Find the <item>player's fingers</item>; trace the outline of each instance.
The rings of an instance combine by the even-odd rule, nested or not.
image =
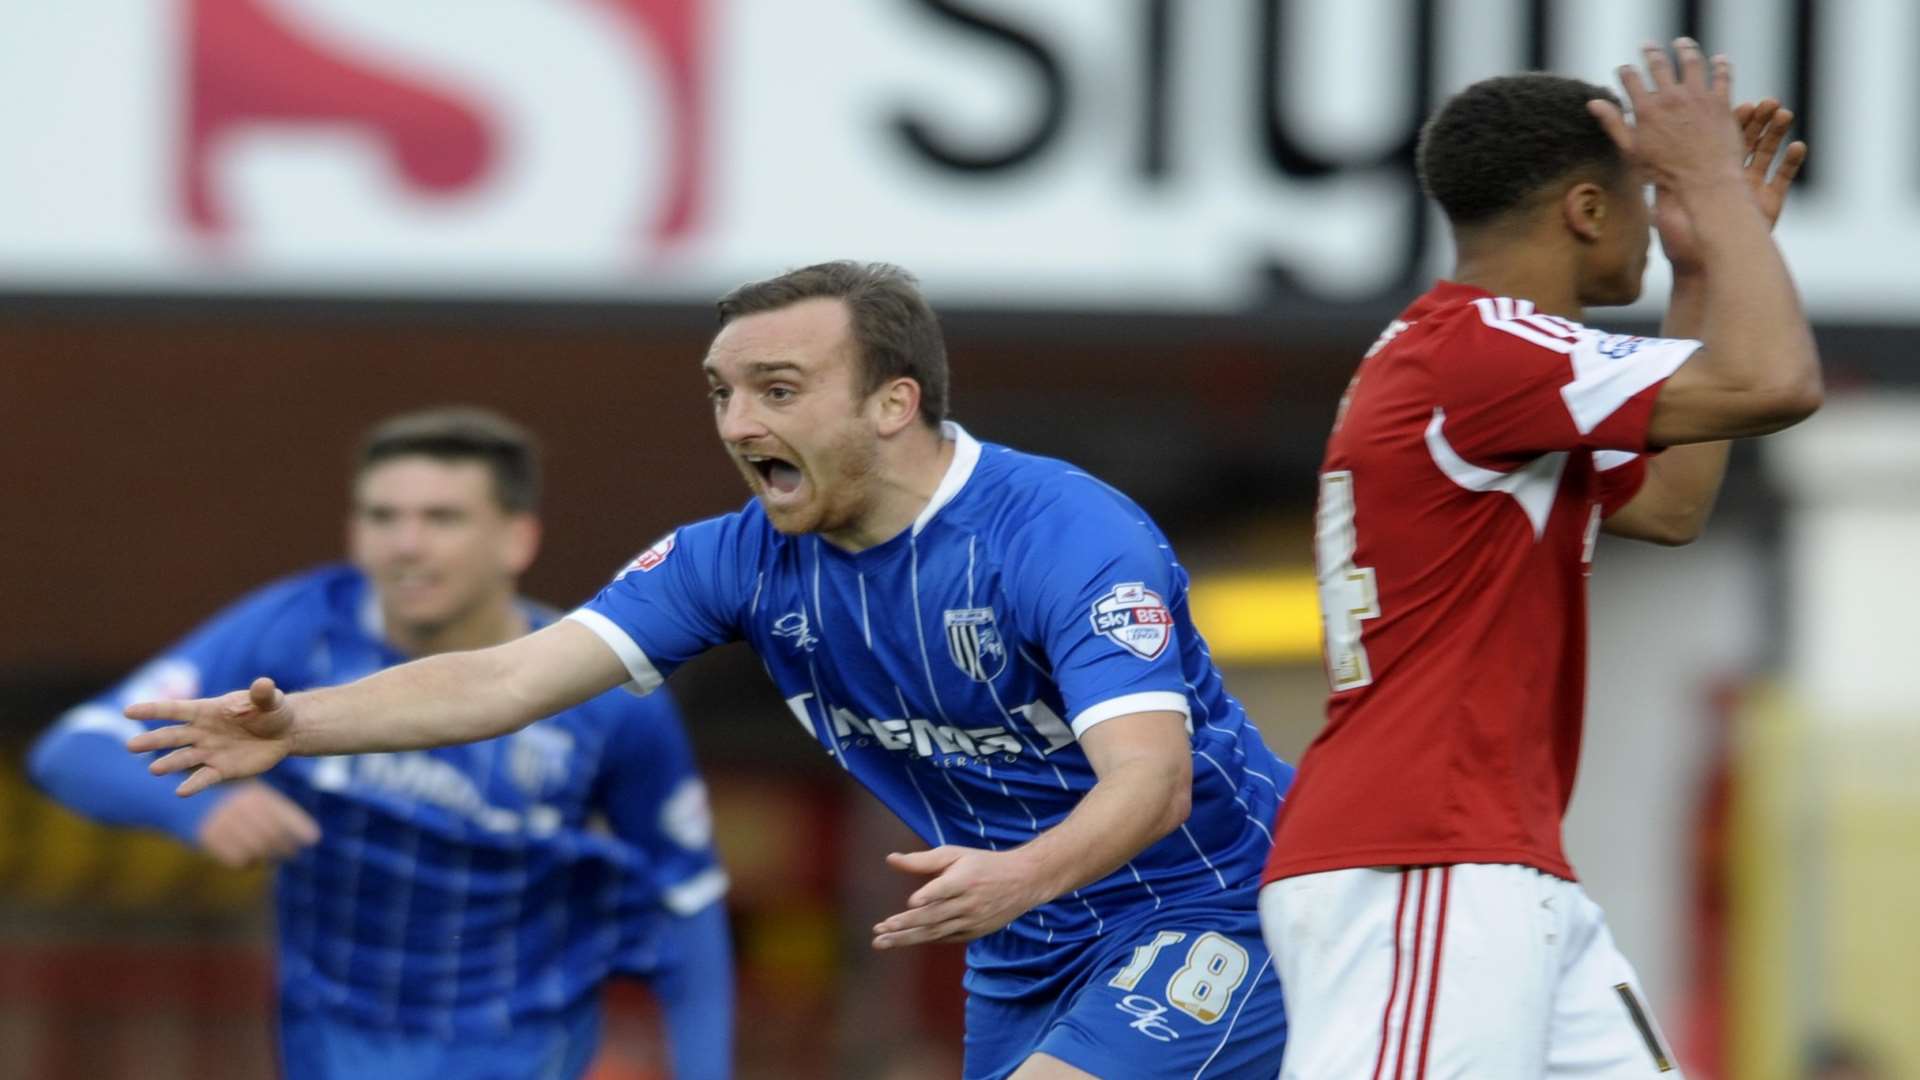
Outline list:
[[[1777,109],[1770,117],[1753,146],[1753,165],[1758,171],[1758,175],[1765,176],[1773,161],[1793,122],[1794,115],[1790,109]]]
[[[930,926],[891,933],[876,934],[872,946],[879,950],[898,948],[949,940],[960,940],[966,937],[968,925],[964,920],[954,919]]]
[[[1698,42],[1688,37],[1679,37],[1674,40],[1672,48],[1679,61],[1677,79],[1679,84],[1699,87],[1711,91],[1712,87],[1709,82],[1708,62]]]
[[[1630,159],[1633,155],[1634,147],[1633,132],[1619,108],[1613,103],[1600,98],[1587,102],[1588,112],[1596,119],[1621,152]]]
[[[1768,123],[1779,108],[1779,103],[1771,98],[1752,103],[1744,103],[1734,110],[1736,123],[1741,129],[1743,144],[1750,153],[1755,148],[1766,129]]]
[[[951,904],[937,904],[924,907],[912,908],[894,914],[874,925],[873,932],[876,936],[904,931],[936,924],[959,917]]]
[[[1676,85],[1676,74],[1666,48],[1653,42],[1647,42],[1642,45],[1641,52],[1648,74],[1655,92],[1671,89]]]
[[[179,772],[199,766],[207,759],[207,752],[198,746],[184,746],[153,761],[148,767],[150,772],[155,775],[164,775]]]
[[[298,847],[310,846],[320,839],[320,829],[316,821],[302,808],[290,800],[282,798],[274,800],[273,811],[283,831]]]
[[[1716,54],[1711,58],[1709,70],[1710,78],[1710,89],[1725,102],[1731,102],[1733,79],[1733,66],[1729,57],[1724,54]]]
[[[143,753],[190,745],[199,737],[198,731],[190,726],[176,725],[143,732],[128,739],[125,745],[130,752]]]
[[[168,721],[184,723],[193,721],[200,712],[201,702],[189,700],[158,700],[130,704],[123,709],[123,715],[131,719],[142,721]]]
[[[923,908],[929,905],[957,898],[965,893],[966,885],[945,874],[935,877],[910,895],[907,901],[910,908]]]
[[[246,842],[243,838],[234,837],[223,830],[208,836],[201,844],[201,850],[221,864],[234,869],[244,868],[251,860],[248,854]]]
[[[214,766],[202,765],[189,775],[176,789],[176,794],[185,797],[196,794],[221,782],[224,778]]]
[[[1634,65],[1629,64],[1618,67],[1616,73],[1631,110],[1637,114],[1643,110],[1648,103],[1653,93],[1653,88],[1649,86],[1638,67]]]
[[[1779,165],[1769,183],[1769,187],[1783,198],[1786,191],[1792,184],[1804,165],[1808,152],[1807,143],[1800,141],[1796,141],[1788,145]]]
[[[273,857],[279,843],[276,825],[270,820],[250,814],[238,814],[227,823],[226,846],[239,858],[239,865],[247,865]]]
[[[894,869],[902,872],[918,874],[935,874],[949,866],[964,853],[964,849],[944,845],[939,847],[911,853],[890,852],[886,857],[887,864]]]

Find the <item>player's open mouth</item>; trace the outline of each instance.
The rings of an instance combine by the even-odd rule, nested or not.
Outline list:
[[[764,491],[776,495],[791,495],[799,489],[803,476],[796,466],[779,458],[761,455],[746,455],[744,460],[759,473]]]

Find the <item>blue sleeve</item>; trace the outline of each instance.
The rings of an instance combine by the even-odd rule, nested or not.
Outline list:
[[[679,665],[710,648],[738,639],[755,577],[746,567],[758,550],[754,529],[744,514],[733,514],[680,528],[642,553],[594,598],[568,616],[594,632],[619,655],[632,678],[632,688],[644,694],[654,689]]]
[[[712,904],[694,915],[667,918],[671,950],[678,962],[656,973],[650,985],[661,1006],[672,1062],[672,1075],[680,1080],[724,1080],[731,1076],[735,987],[730,932],[724,905]]]
[[[713,845],[713,820],[706,786],[698,772],[680,713],[670,694],[664,691],[642,698],[613,694],[603,703],[618,716],[605,750],[595,798],[615,834],[646,853],[664,906],[676,915],[688,915],[714,905],[724,896],[728,883]]]
[[[173,793],[179,778],[153,776],[146,768],[155,755],[135,755],[125,750],[124,742],[147,727],[121,715],[128,703],[159,698],[188,698],[221,693],[247,685],[255,676],[275,673],[260,645],[286,605],[286,589],[274,586],[224,610],[115,687],[64,714],[31,748],[27,765],[33,781],[58,802],[81,814],[104,824],[161,829],[192,845],[204,817],[230,794],[219,787],[199,798],[181,798]]]
[[[1183,672],[1179,627],[1185,623],[1187,578],[1160,534],[1138,507],[1094,478],[1065,475],[1057,498],[1029,514],[1019,525],[1003,571],[1010,602],[1019,619],[1023,635],[1041,644],[1075,736],[1107,719],[1136,712],[1169,711],[1191,717],[1188,683]]]

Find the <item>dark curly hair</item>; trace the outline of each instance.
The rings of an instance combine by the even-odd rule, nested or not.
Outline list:
[[[1423,125],[1417,149],[1417,164],[1423,188],[1455,225],[1480,224],[1521,206],[1545,186],[1585,171],[1597,182],[1612,184],[1622,178],[1626,163],[1615,144],[1585,108],[1590,99],[1619,100],[1609,89],[1575,79],[1539,72],[1490,78],[1474,83],[1453,96]]]

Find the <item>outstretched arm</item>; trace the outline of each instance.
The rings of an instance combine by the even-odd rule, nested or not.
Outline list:
[[[1026,911],[1106,876],[1181,825],[1190,813],[1192,754],[1185,716],[1175,712],[1147,712],[1115,717],[1086,730],[1079,741],[1098,780],[1064,820],[1020,847],[1003,852],[947,845],[916,853],[888,855],[888,863],[900,871],[933,876],[908,898],[908,908],[874,926],[874,947],[882,949],[939,941],[968,941],[1000,929]]]
[[[132,720],[176,722],[132,738],[126,745],[134,751],[172,750],[150,767],[158,775],[192,770],[176,791],[187,796],[220,782],[259,774],[290,754],[311,755],[396,751],[476,741],[502,735],[626,682],[629,676],[619,657],[591,631],[570,620],[562,620],[531,635],[487,649],[429,657],[341,686],[286,695],[263,677],[246,690],[207,700],[139,702],[125,711]]]

